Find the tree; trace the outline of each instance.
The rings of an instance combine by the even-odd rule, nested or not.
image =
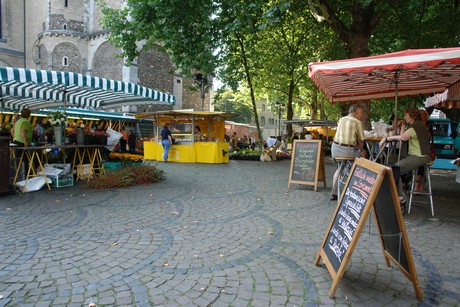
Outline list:
[[[214,106],[216,111],[228,112],[229,113],[237,114],[237,116],[231,118],[231,120],[238,123],[242,123],[249,124],[251,120],[252,111],[251,104],[248,100],[248,94],[237,91],[235,92],[228,89],[220,89],[217,94],[214,98]]]
[[[323,56],[331,49],[332,36],[323,25],[315,21],[309,13],[309,8],[307,3],[303,1],[272,1],[264,8],[264,12],[260,27],[259,40],[256,47],[259,51],[258,66],[262,68],[258,73],[259,83],[255,86],[269,92],[269,97],[277,97],[285,106],[288,120],[293,119],[295,102],[309,109],[312,116],[316,116],[315,104],[308,97],[308,92],[316,90],[308,77],[308,62]],[[288,135],[292,135],[292,125],[288,124],[287,129]]]
[[[392,52],[410,48],[428,48],[453,46],[458,45],[460,34],[460,25],[459,21],[460,5],[457,0],[426,0],[422,1],[416,0],[385,0],[381,1],[371,0],[336,1],[330,0],[309,0],[310,11],[319,21],[327,23],[335,33],[338,39],[347,51],[347,58],[362,57],[370,55],[370,51],[377,54]],[[370,128],[370,103],[365,103],[366,111],[363,120],[366,128]],[[344,105],[343,112],[348,108]]]
[[[318,21],[325,22],[329,25],[345,48],[347,52],[347,58],[364,57],[369,55],[369,40],[373,32],[377,25],[394,1],[378,1],[368,0],[341,1],[339,4],[332,0],[309,0],[310,12],[316,17]],[[370,128],[370,103],[363,103],[365,110],[362,120],[366,129]],[[348,105],[344,104],[342,110],[343,114],[347,113]]]
[[[161,45],[169,54],[175,65],[185,73],[189,73],[189,69],[193,66],[199,66],[204,72],[212,72],[218,64],[216,55],[214,54],[219,36],[214,25],[213,14],[218,9],[215,2],[211,0],[189,0],[185,1],[173,0],[151,0],[147,1],[127,0],[122,8],[118,9],[112,7],[103,0],[97,0],[104,15],[101,21],[103,26],[111,31],[108,38],[111,43],[122,50],[122,55],[128,64],[133,62],[143,49],[147,49],[156,44]]]

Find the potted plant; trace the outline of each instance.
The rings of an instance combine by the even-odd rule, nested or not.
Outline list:
[[[95,134],[96,142],[97,145],[107,145],[107,139],[109,135],[103,130],[97,130],[93,133]]]
[[[48,114],[48,121],[53,128],[54,130],[54,134],[56,145],[62,145],[63,143],[63,139],[64,127],[68,125],[68,122],[66,117],[64,113],[60,111],[53,111]]]

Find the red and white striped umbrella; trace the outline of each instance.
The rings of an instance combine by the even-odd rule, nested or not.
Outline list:
[[[346,102],[367,101],[371,99],[390,98],[395,97],[395,109],[397,109],[397,99],[404,96],[422,94],[430,95],[442,92],[452,85],[460,81],[460,48],[428,49],[411,49],[382,55],[326,62],[309,63],[309,76],[321,91],[325,93],[331,103],[340,102]]]

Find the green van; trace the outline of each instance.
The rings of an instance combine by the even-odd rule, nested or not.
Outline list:
[[[456,156],[455,148],[454,144],[454,140],[456,136],[452,131],[452,127],[450,119],[446,118],[430,118],[428,121],[430,122],[433,128],[433,132],[435,148],[436,156],[440,158],[455,158]]]

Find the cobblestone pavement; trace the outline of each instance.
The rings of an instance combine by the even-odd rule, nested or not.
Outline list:
[[[81,182],[74,187],[40,191],[21,195],[0,197],[0,306],[87,306],[91,301],[100,306],[313,306],[321,305],[386,306],[407,306],[418,305],[412,284],[397,268],[386,266],[374,222],[368,223],[360,237],[334,299],[327,297],[332,280],[325,266],[314,266],[315,257],[335,209],[336,201],[327,206],[330,186],[313,191],[312,187],[296,185],[287,190],[290,161],[270,162],[233,161],[223,165],[193,164],[155,164],[166,172],[167,180],[152,185],[104,191],[87,190]],[[415,205],[405,219],[418,276],[424,296],[423,305],[453,306],[460,302],[460,218],[460,184],[455,184],[455,172],[433,171],[435,210],[435,218],[431,218],[428,205]],[[330,159],[326,159],[327,178],[331,181],[333,169]]]

